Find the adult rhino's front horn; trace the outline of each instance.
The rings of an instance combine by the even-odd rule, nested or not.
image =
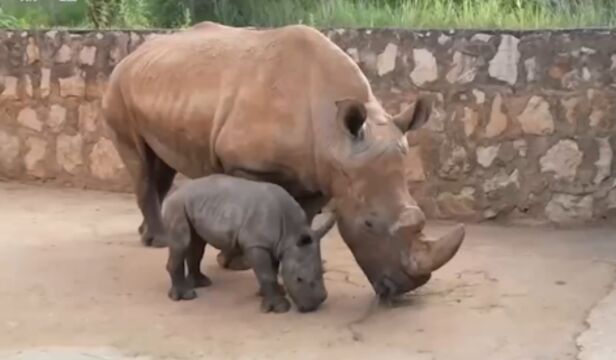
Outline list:
[[[465,236],[465,229],[463,225],[459,223],[453,230],[436,240],[428,240],[421,234],[416,238],[412,239],[409,251],[407,271],[409,275],[416,276],[427,275],[441,267],[454,257],[461,245]]]

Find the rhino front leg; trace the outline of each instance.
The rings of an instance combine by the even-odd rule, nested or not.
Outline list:
[[[264,249],[255,247],[247,250],[245,254],[247,260],[252,268],[259,283],[261,293],[263,297],[261,307],[262,312],[268,312],[283,313],[289,311],[290,307],[290,303],[280,291],[281,287],[278,281],[278,272],[274,260],[269,252]]]

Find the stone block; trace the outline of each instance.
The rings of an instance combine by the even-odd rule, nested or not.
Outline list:
[[[100,109],[93,103],[88,102],[80,104],[79,109],[79,127],[81,132],[85,134],[95,133],[97,129],[97,120],[100,113]]]
[[[86,86],[84,78],[80,74],[76,74],[72,76],[67,78],[59,78],[60,92],[61,97],[72,97],[70,96],[79,97],[83,97],[85,94]]]
[[[83,48],[82,48],[80,52],[79,59],[81,64],[90,66],[94,65],[96,59],[96,55],[97,49],[95,46],[87,46]]]
[[[47,124],[53,132],[59,132],[62,128],[62,127],[66,120],[66,116],[67,112],[63,106],[56,104],[51,106],[48,118]]]
[[[524,132],[528,134],[537,135],[548,135],[554,132],[554,121],[550,109],[549,103],[539,96],[532,96],[529,100],[526,107],[522,113],[518,116],[518,120]]]
[[[501,145],[497,143],[497,145],[482,147],[481,146],[476,149],[476,155],[477,161],[482,167],[487,168],[491,166],[493,162],[496,158],[499,152]]]
[[[558,180],[562,179],[571,181],[575,179],[578,169],[582,162],[583,154],[580,150],[577,143],[572,140],[567,139],[559,141],[546,152],[540,159],[541,172],[549,172],[553,173],[554,178]]]
[[[117,179],[121,174],[124,168],[124,166],[111,140],[102,137],[94,146],[90,156],[90,170],[93,175],[99,179],[104,180],[108,180]]]
[[[43,123],[38,119],[38,115],[34,109],[28,107],[21,110],[18,114],[17,118],[17,122],[24,127],[36,131],[40,132],[43,127]]]
[[[494,78],[505,82],[512,86],[517,82],[518,74],[518,62],[520,58],[520,53],[518,49],[519,39],[511,35],[503,34],[501,37],[501,41],[496,54],[493,59],[489,63],[488,71],[490,76]]]
[[[2,85],[0,89],[3,89],[0,94],[0,98],[9,99],[18,99],[17,85],[18,87],[18,78],[11,76],[4,76],[2,79]]]
[[[433,54],[429,50],[422,48],[418,49],[413,49],[413,57],[415,62],[415,66],[410,76],[414,84],[418,86],[422,86],[433,81],[437,80],[438,76],[438,69],[436,60]]]
[[[50,86],[51,70],[47,68],[42,68],[41,71],[41,76],[40,91],[41,97],[46,98],[50,93]]]
[[[445,143],[440,148],[439,152],[440,168],[438,169],[439,175],[445,179],[454,180],[459,178],[470,171],[470,166],[466,149],[463,147],[453,143]]]
[[[502,97],[498,93],[494,99],[492,104],[491,111],[490,119],[486,127],[485,132],[485,136],[489,138],[497,137],[503,133],[507,128],[508,124],[508,120],[507,115],[503,112],[502,105]]]
[[[62,134],[57,137],[56,144],[56,159],[58,164],[62,169],[71,174],[76,175],[79,166],[83,164],[83,158],[82,153],[83,141],[81,135],[78,134],[73,136]]]
[[[457,194],[449,192],[442,193],[437,196],[437,206],[440,213],[449,217],[452,216],[458,218],[463,218],[472,216],[476,214],[475,205],[476,207],[475,189],[467,187]]]
[[[18,137],[5,131],[0,128],[0,170],[8,172],[12,171],[16,166],[18,161],[18,157],[20,152],[20,142]]]
[[[598,157],[594,164],[596,168],[596,174],[593,182],[597,185],[601,184],[605,180],[610,176],[611,172],[611,166],[613,158],[613,151],[608,138],[598,138],[596,139],[598,150]]]
[[[464,84],[472,82],[477,74],[479,65],[481,64],[480,58],[472,56],[456,51],[453,56],[452,66],[446,76],[447,81],[450,83],[460,84]]]
[[[47,148],[47,143],[44,139],[36,137],[29,137],[26,141],[26,145],[27,151],[24,157],[24,164],[27,172],[31,175],[41,178],[45,177],[45,168],[44,161],[46,156]]]
[[[586,221],[591,219],[593,215],[593,210],[594,202],[593,197],[589,195],[585,196],[581,196],[565,194],[555,194],[546,206],[545,211],[546,216],[553,222],[567,224]]]
[[[393,71],[395,69],[397,54],[397,47],[394,43],[389,43],[381,54],[378,55],[377,60],[377,72],[379,76],[382,76]]]

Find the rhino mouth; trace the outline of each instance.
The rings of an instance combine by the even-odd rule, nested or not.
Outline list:
[[[388,300],[409,292],[426,284],[431,279],[431,274],[416,276],[409,275],[408,273],[404,272],[404,281],[395,281],[391,276],[384,276],[374,284],[375,291],[378,297],[384,300]]]

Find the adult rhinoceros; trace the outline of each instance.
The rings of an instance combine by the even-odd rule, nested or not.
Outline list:
[[[425,124],[430,111],[428,101],[421,98],[399,115],[391,117],[376,99],[366,78],[353,60],[325,36],[313,28],[298,25],[262,30],[230,27],[206,21],[184,31],[156,37],[146,42],[116,65],[103,100],[103,114],[112,131],[117,149],[133,179],[139,206],[144,218],[139,230],[146,245],[164,246],[164,232],[161,224],[160,203],[171,186],[175,173],[179,172],[191,178],[220,173],[277,183],[290,192],[302,205],[311,220],[329,200],[333,199],[340,233],[376,292],[384,296],[404,293],[424,284],[432,272],[446,263],[455,255],[464,237],[462,224],[437,241],[424,241],[422,230],[426,218],[408,191],[403,160],[408,147],[404,133]],[[219,261],[241,260],[241,254],[219,254]]]

